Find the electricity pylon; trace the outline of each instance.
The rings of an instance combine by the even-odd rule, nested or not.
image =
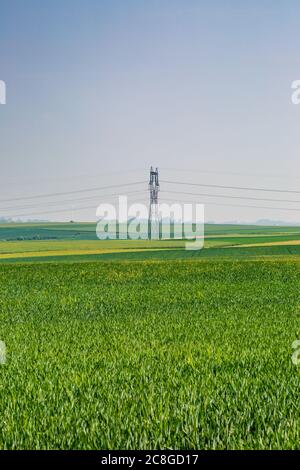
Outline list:
[[[150,169],[149,191],[150,195],[150,201],[149,214],[148,227],[149,227],[148,231],[150,239],[159,239],[159,229],[160,225],[158,209],[158,202],[159,184],[159,180],[158,167],[155,171],[152,166]]]

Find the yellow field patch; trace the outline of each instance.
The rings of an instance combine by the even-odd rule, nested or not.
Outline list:
[[[229,248],[254,247],[258,247],[277,246],[291,246],[300,245],[300,240],[290,240],[286,241],[268,242],[263,243],[247,244],[243,244],[226,246],[225,248]]]
[[[24,258],[31,257],[47,257],[60,256],[83,255],[91,255],[115,253],[120,253],[124,252],[128,253],[133,252],[142,252],[149,251],[153,252],[158,251],[163,251],[159,248],[139,249],[112,249],[88,250],[67,250],[55,251],[53,250],[49,251],[29,252],[31,251],[25,252],[0,253],[0,259]],[[175,250],[178,248],[169,248]]]

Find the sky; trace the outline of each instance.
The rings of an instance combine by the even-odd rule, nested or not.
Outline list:
[[[0,216],[49,220],[94,220],[98,203],[113,200],[117,194],[128,194],[133,201],[146,201],[149,166],[159,167],[161,182],[161,200],[172,200],[205,202],[206,220],[251,222],[261,219],[282,220],[300,224],[300,203],[284,201],[300,201],[300,193],[275,193],[199,186],[200,184],[300,191],[300,154],[299,149],[300,107],[291,103],[291,83],[300,78],[299,0],[255,0],[249,1],[229,0],[0,0],[0,79],[6,82],[8,103],[0,106]],[[119,184],[138,183],[124,188]],[[182,192],[202,194],[193,197]],[[105,188],[96,192],[92,188]]]

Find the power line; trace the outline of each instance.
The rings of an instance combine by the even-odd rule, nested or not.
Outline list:
[[[100,191],[116,188],[121,188],[147,184],[147,181],[136,182],[117,184],[106,186],[51,193],[5,199],[0,202],[8,202],[40,199],[68,195],[79,194],[91,192]],[[187,182],[166,180],[162,180],[162,183],[198,187],[203,187],[247,191],[300,194],[300,191],[254,187],[231,186],[212,184]],[[181,191],[164,190],[163,193],[171,193],[181,195],[187,195],[197,197],[217,198],[262,201],[277,203],[300,203],[300,200],[263,198],[249,196],[241,196],[218,194],[195,193],[191,192]],[[102,199],[106,197],[117,197],[121,194],[114,193],[112,194],[102,194],[89,197],[83,197],[70,200],[58,201],[51,201],[39,202],[38,205],[33,204],[0,208],[0,211],[9,211],[24,210],[32,208],[55,206],[61,204],[72,204],[72,203],[86,200]],[[257,209],[288,211],[295,211],[299,212],[299,209],[288,207],[272,207],[253,205],[235,204],[221,203],[209,201],[202,201],[207,205],[233,207],[237,207]],[[95,209],[95,206],[88,205],[80,207],[59,209],[42,211],[43,212],[23,213],[11,217],[26,217],[44,214],[67,212],[91,209]],[[147,190],[141,189],[127,192],[127,194],[134,194],[143,193]],[[174,200],[165,198],[164,200],[175,202]],[[183,202],[191,202],[195,203],[195,201],[180,201]],[[135,202],[141,202],[142,200]]]
[[[299,210],[297,209],[282,207],[270,207],[264,206],[244,205],[220,203],[209,202],[203,201],[204,205],[208,205],[226,207],[234,207],[256,209],[272,210],[283,211],[288,211],[299,212]],[[69,212],[82,210],[95,209],[94,205],[90,206],[85,206],[73,208],[63,209],[59,209],[47,211],[28,213],[16,214],[11,217],[30,217],[34,216],[47,214]],[[163,198],[163,201],[186,203],[195,203],[195,201],[191,201],[166,198]],[[135,201],[131,201],[139,203],[143,201],[148,201],[145,199],[141,200]]]
[[[121,187],[132,186],[141,184],[145,184],[148,182],[146,181],[138,181],[140,182],[136,182],[124,184],[112,185],[103,187],[99,187],[89,188],[77,190],[62,192],[43,194],[13,198],[7,199],[2,199],[0,202],[10,202],[23,200],[27,200],[41,198],[46,198],[50,197],[75,194],[87,192],[91,192],[100,190],[117,188]]]
[[[18,186],[26,186],[38,183],[44,182],[61,181],[65,182],[68,181],[72,181],[80,179],[82,181],[83,179],[102,178],[109,176],[116,175],[120,175],[136,173],[142,172],[145,173],[146,168],[137,168],[130,170],[117,170],[105,172],[98,173],[96,172],[92,175],[88,173],[62,176],[43,177],[35,178],[24,179],[22,184],[21,182],[20,184],[18,176],[10,176],[5,178],[5,183],[0,186],[4,187],[11,186],[12,183],[7,183],[7,181],[17,181]]]
[[[202,203],[206,205],[222,206],[231,207],[251,208],[258,209],[276,210],[289,211],[294,211],[299,212],[299,209],[294,208],[276,207],[259,206],[247,205],[239,205],[233,204],[219,203],[209,202],[203,201]],[[181,203],[183,202],[190,203],[195,203],[195,201],[186,201],[176,199],[164,198],[162,199],[165,201],[177,202]]]
[[[245,208],[258,209],[271,210],[294,211],[299,212],[299,209],[282,207],[259,206],[239,204],[234,204],[220,203],[208,201],[203,201],[204,205],[208,205],[226,207],[234,207]],[[13,215],[12,217],[29,217],[39,215],[55,213],[59,213],[75,211],[82,210],[95,209],[95,205],[85,206],[80,207],[63,209],[59,209],[47,211],[29,213],[23,214],[25,213]],[[175,203],[175,202],[184,203],[195,203],[195,201],[176,199],[167,198],[163,198],[163,201],[167,201]],[[141,199],[137,201],[131,201],[134,202],[139,202],[146,201],[146,199]]]
[[[18,214],[11,216],[14,217],[29,217],[33,216],[40,215],[55,213],[59,213],[76,211],[83,210],[94,209],[95,211],[95,206],[93,205],[91,206],[86,206],[71,208],[63,209],[59,209],[47,211],[38,212],[22,214]],[[143,200],[138,200],[139,201],[132,201],[132,203],[136,203],[135,202],[139,203]],[[144,199],[145,202],[147,200],[145,199]]]
[[[203,193],[193,193],[189,192],[173,191],[168,191],[170,190],[164,191],[163,189],[162,193],[169,193],[180,194],[205,197],[222,198],[237,199],[250,200],[272,202],[278,202],[283,203],[281,202],[292,203],[299,203],[300,205],[300,200],[292,200],[282,199],[282,200],[270,198],[263,198],[251,197],[239,196],[223,195],[219,195]]]
[[[89,197],[71,199],[67,200],[63,200],[53,201],[49,202],[47,201],[41,204],[31,204],[24,206],[14,206],[2,208],[0,208],[0,211],[7,211],[24,210],[32,208],[37,208],[47,206],[55,206],[61,204],[65,204],[83,201],[88,200],[97,200],[102,199],[106,197],[117,197],[121,195],[118,193],[114,193],[112,194],[103,194],[95,196]],[[126,191],[126,196],[129,194],[136,194],[143,193],[143,194],[147,192],[147,190],[138,190],[136,191]]]
[[[245,187],[235,186],[231,186],[219,185],[209,184],[199,183],[183,182],[173,181],[161,180],[162,183],[181,185],[198,186],[203,187],[207,187],[223,189],[241,190],[254,191],[270,192],[287,193],[300,194],[300,191],[288,190],[275,189],[265,188]]]

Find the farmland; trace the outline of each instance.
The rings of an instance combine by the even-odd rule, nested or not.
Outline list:
[[[2,419],[0,434],[0,448],[5,449],[226,449],[300,449],[300,416],[298,404],[300,369],[291,362],[292,342],[300,337],[300,267],[297,242],[300,238],[299,228],[276,227],[208,226],[206,247],[199,252],[185,252],[181,241],[141,242],[96,241],[91,225],[75,227],[77,239],[69,225],[47,227],[2,226],[0,230],[0,316],[0,339],[6,342],[8,363],[0,366],[0,412]]]
[[[95,224],[63,224],[47,224],[6,224],[0,225],[0,263],[31,262],[72,262],[97,261],[159,259],[222,258],[243,258],[267,256],[297,256],[300,252],[300,227],[275,227],[253,226],[223,225],[206,225],[204,250],[194,252],[185,250],[185,242],[181,240],[162,240],[158,241],[138,240],[97,240]]]

